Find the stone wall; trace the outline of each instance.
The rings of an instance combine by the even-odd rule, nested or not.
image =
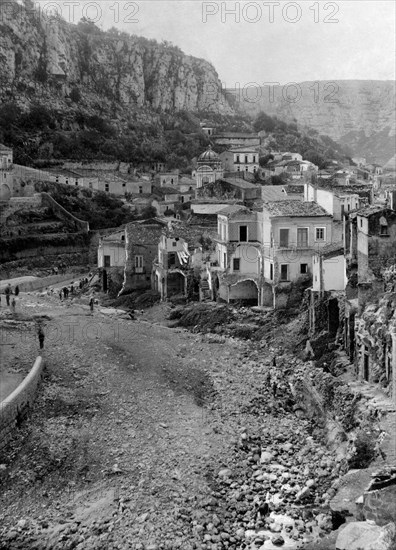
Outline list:
[[[368,490],[363,493],[363,504],[362,511],[366,520],[373,520],[378,526],[383,526],[392,521],[396,523],[396,483],[395,483],[386,487],[375,490]]]
[[[3,452],[11,439],[16,428],[32,406],[36,395],[37,389],[43,370],[43,362],[42,357],[37,357],[32,369],[20,385],[4,400],[0,404],[0,453]]]

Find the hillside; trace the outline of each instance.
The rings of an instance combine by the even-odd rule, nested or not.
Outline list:
[[[325,134],[339,143],[352,149],[354,155],[367,157],[369,161],[376,161],[381,164],[386,162],[394,155],[396,126],[395,109],[395,81],[356,81],[306,82],[299,83],[301,93],[299,97],[295,88],[284,89],[277,87],[270,90],[269,86],[249,90],[249,98],[258,98],[254,101],[246,101],[246,93],[228,89],[227,95],[233,105],[239,112],[253,116],[263,111],[270,115],[275,115],[283,120],[290,122],[294,121],[300,126],[309,126],[321,134]],[[295,94],[297,100],[294,102],[286,100],[284,96],[292,98]]]
[[[329,136],[340,145],[329,147],[351,155],[363,155],[383,163],[394,155],[395,120],[394,115],[395,94],[393,82],[349,81],[321,83],[305,82],[301,84],[302,96],[296,103],[285,101],[280,90],[276,90],[272,101],[267,87],[259,90],[257,101],[246,102],[230,93],[224,94],[216,69],[205,60],[186,55],[175,45],[126,34],[114,29],[104,32],[89,21],[81,20],[76,26],[58,18],[35,17],[32,0],[23,0],[23,6],[13,0],[9,4],[17,9],[7,9],[0,21],[0,141],[14,148],[16,163],[31,165],[38,159],[93,159],[116,160],[137,164],[147,161],[165,161],[169,169],[180,168],[186,172],[191,169],[191,161],[209,143],[199,124],[202,119],[212,120],[218,131],[251,131],[254,118],[262,111],[289,123],[297,124],[299,133],[311,128],[310,137]],[[292,139],[283,145],[279,135],[275,141],[288,150],[293,146]]]

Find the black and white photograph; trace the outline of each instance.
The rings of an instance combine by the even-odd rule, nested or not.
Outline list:
[[[392,0],[0,0],[0,550],[396,550],[396,3]]]

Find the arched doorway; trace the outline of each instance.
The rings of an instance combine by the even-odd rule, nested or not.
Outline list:
[[[6,184],[1,184],[0,189],[0,201],[9,201],[11,197],[11,192],[10,187]]]
[[[179,272],[173,272],[168,274],[167,281],[167,296],[168,298],[172,296],[179,295],[185,295],[185,277]]]
[[[247,280],[238,282],[234,285],[230,286],[229,291],[229,301],[237,301],[242,303],[247,306],[255,306],[259,305],[259,299],[258,288],[256,284],[253,280]]]

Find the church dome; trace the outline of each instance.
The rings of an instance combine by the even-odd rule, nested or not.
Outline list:
[[[219,160],[219,156],[216,152],[212,150],[211,146],[209,145],[206,151],[201,154],[198,159],[198,161],[203,162],[218,162]]]

